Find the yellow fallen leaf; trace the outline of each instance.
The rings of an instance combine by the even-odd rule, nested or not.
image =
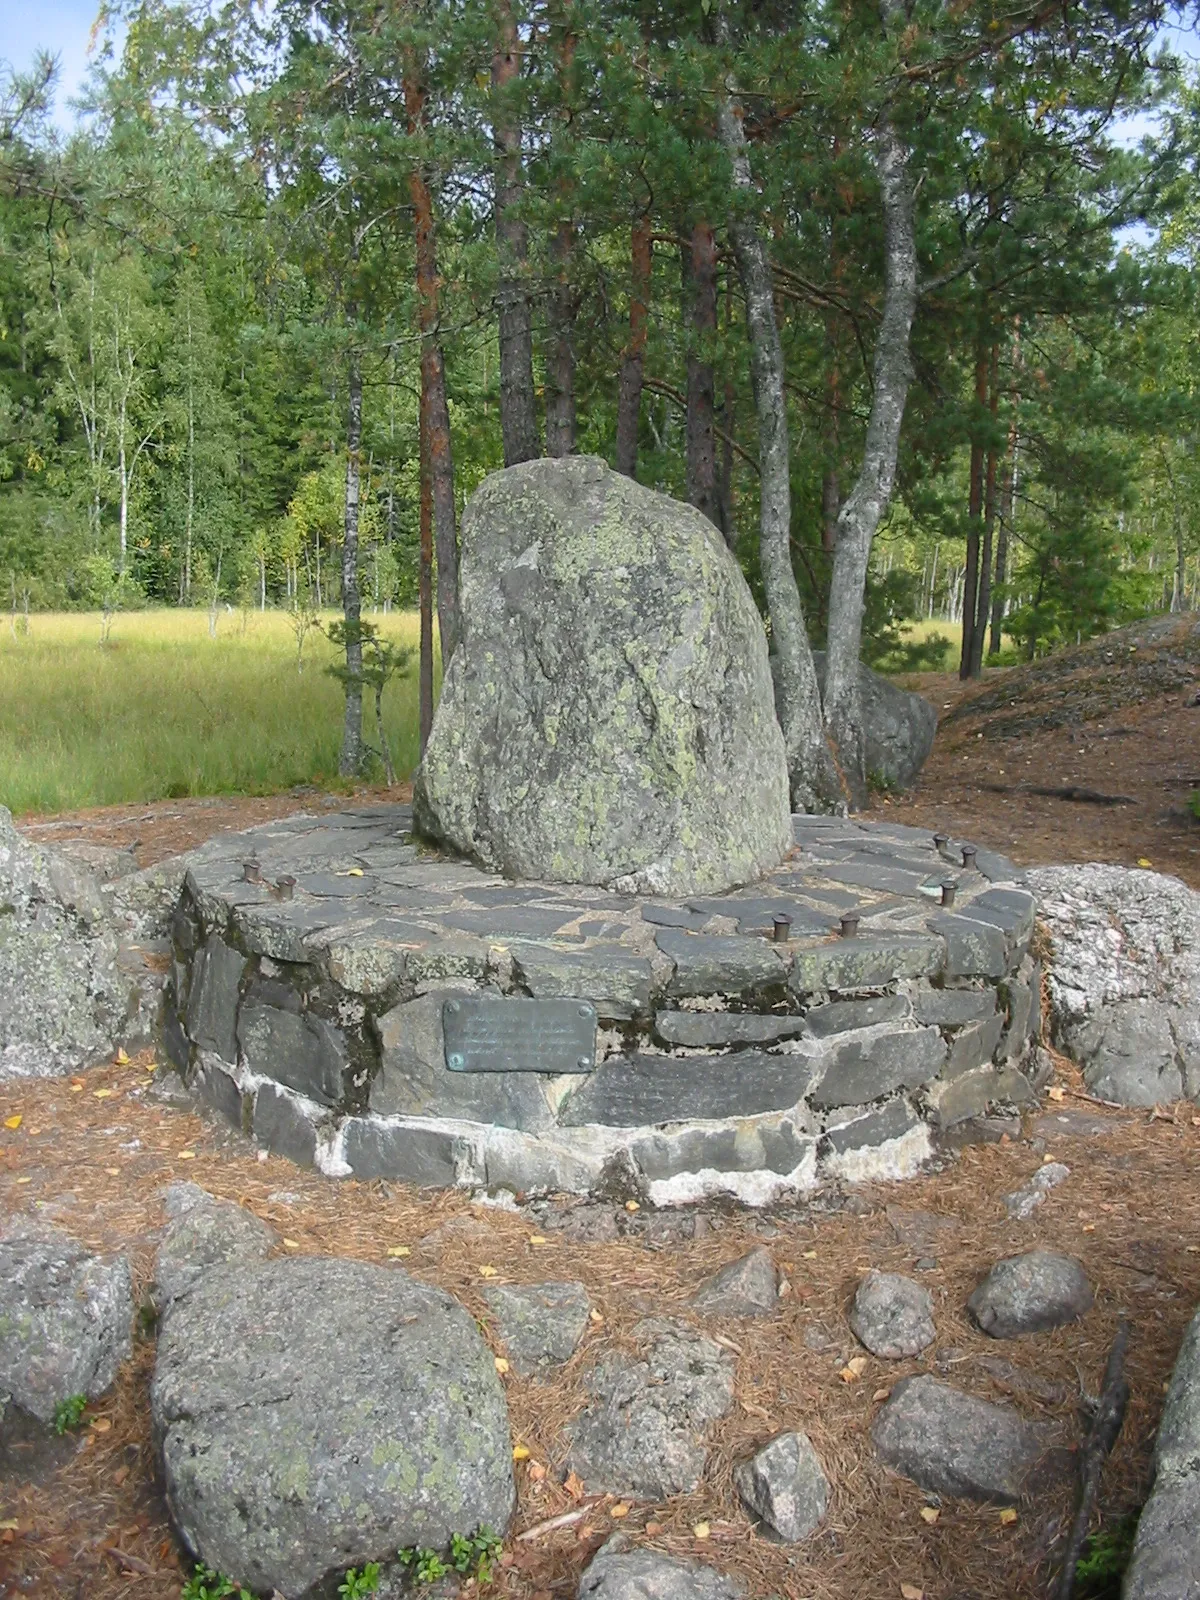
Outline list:
[[[523,1461],[529,1459],[531,1452],[529,1448],[523,1445],[516,1445],[513,1449],[512,1454],[514,1461]]]
[[[1014,1524],[1018,1521],[1018,1514],[1016,1510],[1012,1508],[1003,1508],[999,1514],[999,1520],[1002,1525],[1008,1526]]]
[[[364,875],[363,869],[355,866],[354,868],[348,869],[344,875],[354,877],[363,877]]]
[[[75,1093],[82,1092],[85,1086],[82,1081],[73,1080],[70,1085],[70,1092]]]
[[[1152,864],[1151,860],[1143,857],[1137,859],[1137,866],[1144,868],[1150,868]]]
[[[931,1525],[937,1522],[939,1518],[940,1512],[938,1508],[930,1506],[923,1506],[920,1510],[919,1514],[922,1520]]]
[[[32,1182],[32,1178],[29,1176],[19,1176],[16,1181],[21,1185],[26,1185]]]
[[[101,1416],[97,1416],[90,1419],[90,1426],[93,1431],[99,1434],[105,1433],[111,1430],[112,1424],[111,1419]]]
[[[152,1074],[156,1072],[158,1067],[158,1062],[152,1058],[141,1063],[144,1071]]]
[[[300,1248],[299,1242],[289,1238],[284,1238],[282,1242],[285,1247],[286,1248],[294,1250]]]
[[[710,1537],[711,1528],[708,1521],[700,1521],[692,1526],[692,1534],[698,1540],[706,1540]]]
[[[857,1381],[861,1376],[867,1365],[865,1357],[857,1356],[850,1359],[840,1371],[838,1376],[846,1383]]]
[[[114,1064],[121,1065],[128,1065],[130,1059],[123,1047],[118,1047],[114,1057]]]
[[[631,1199],[625,1202],[625,1209],[631,1213],[637,1212],[640,1208],[639,1202]]]
[[[115,1177],[120,1175],[120,1169],[116,1168],[106,1168],[105,1171],[107,1175]]]
[[[907,1583],[901,1583],[900,1592],[903,1600],[924,1600],[924,1591],[921,1587]]]
[[[1095,1223],[1087,1223],[1082,1226],[1082,1232],[1087,1233],[1095,1232]]]
[[[481,1277],[489,1279],[498,1276],[498,1269],[489,1264],[485,1264],[478,1267],[478,1272]]]
[[[393,1246],[387,1248],[386,1255],[390,1258],[405,1258],[411,1255],[411,1248],[407,1246]]]
[[[21,1115],[17,1114],[4,1120],[4,1127],[14,1131],[20,1128],[23,1119]]]
[[[872,1398],[875,1401],[886,1401],[890,1396],[890,1390],[886,1388],[881,1388],[874,1391]]]
[[[618,1520],[625,1518],[629,1513],[630,1507],[627,1503],[619,1502],[609,1508],[609,1516]]]
[[[506,1374],[509,1370],[510,1365],[507,1359],[502,1357],[494,1357],[495,1370],[502,1375]]]
[[[815,1250],[810,1250],[808,1251],[802,1252],[802,1258],[808,1260],[816,1259],[818,1252]]]
[[[93,1096],[98,1099],[104,1099],[112,1097],[114,1091],[109,1088],[102,1088],[93,1091]]]
[[[1052,1086],[1047,1090],[1048,1098],[1055,1102],[1062,1102],[1065,1097],[1065,1092],[1060,1086]]]
[[[590,1319],[593,1323],[600,1324],[604,1321],[603,1317],[600,1311],[594,1308],[590,1312]]]
[[[195,1159],[196,1154],[194,1150],[182,1150],[178,1152],[178,1159],[183,1160],[191,1160]]]
[[[570,1498],[575,1501],[581,1500],[586,1492],[584,1482],[573,1469],[564,1481],[563,1487]]]
[[[545,1236],[538,1234],[529,1235],[529,1243],[536,1246],[545,1244],[548,1242]]]

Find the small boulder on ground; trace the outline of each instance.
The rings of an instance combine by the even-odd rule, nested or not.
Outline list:
[[[883,1462],[930,1492],[1001,1503],[1018,1501],[1028,1476],[1043,1453],[1044,1439],[1011,1407],[984,1402],[925,1374],[898,1382],[873,1424],[872,1439]]]
[[[280,1258],[208,1271],[189,1292],[185,1310],[164,1319],[151,1390],[151,1413],[171,1512],[186,1547],[209,1568],[234,1575],[251,1590],[299,1596],[321,1580],[413,1544],[441,1550],[455,1534],[487,1527],[503,1535],[514,1508],[512,1445],[505,1396],[490,1353],[469,1313],[448,1295],[397,1270],[350,1260]]]
[[[685,1324],[668,1319],[648,1319],[634,1327],[632,1335],[642,1343],[645,1355],[639,1361],[619,1352],[600,1357],[586,1378],[587,1405],[567,1429],[569,1465],[591,1490],[658,1501],[697,1489],[707,1456],[706,1429],[727,1413],[733,1403],[734,1365],[730,1352]]]
[[[591,1304],[584,1286],[576,1281],[525,1285],[493,1285],[484,1289],[483,1295],[494,1316],[499,1333],[515,1371],[522,1376],[565,1362],[574,1352],[588,1324]]]
[[[872,1354],[883,1359],[896,1360],[917,1355],[936,1339],[932,1298],[927,1290],[902,1275],[871,1270],[859,1285],[849,1318],[852,1331]]]
[[[618,1534],[602,1547],[582,1574],[576,1600],[739,1600],[744,1592],[739,1584],[710,1566],[675,1559],[649,1549],[631,1547],[627,1538]]]
[[[821,1522],[827,1509],[830,1486],[815,1450],[805,1432],[795,1431],[779,1435],[736,1469],[735,1480],[739,1494],[749,1511],[766,1525],[768,1530],[784,1542],[795,1543],[807,1538]]]
[[[194,1183],[171,1184],[164,1195],[164,1205],[171,1220],[156,1255],[152,1299],[161,1316],[194,1286],[206,1272],[217,1266],[265,1259],[278,1244],[278,1234],[264,1222],[238,1203],[213,1197]]]
[[[717,1271],[700,1287],[691,1302],[695,1309],[709,1316],[746,1317],[768,1315],[778,1308],[778,1284],[776,1266],[769,1250],[760,1246]]]
[[[42,1423],[52,1423],[58,1405],[79,1395],[96,1398],[110,1389],[122,1362],[131,1355],[132,1287],[130,1264],[125,1256],[106,1259],[91,1252],[61,1229],[21,1218],[0,1237],[0,1391]]]
[[[1028,1220],[1044,1202],[1047,1194],[1070,1176],[1070,1168],[1061,1162],[1047,1162],[1018,1189],[1004,1196],[1004,1204],[1009,1217],[1013,1220]]]
[[[1054,1252],[1039,1250],[1000,1260],[968,1298],[967,1306],[978,1327],[992,1338],[1005,1339],[1048,1330],[1075,1321],[1093,1306],[1093,1291],[1082,1265],[1075,1258]]]

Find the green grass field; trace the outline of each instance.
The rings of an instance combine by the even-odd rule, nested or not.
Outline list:
[[[325,669],[338,654],[321,633],[306,638],[303,673],[296,672],[297,643],[288,616],[279,612],[220,613],[216,639],[209,637],[207,612],[165,610],[120,614],[114,619],[108,644],[100,644],[101,619],[90,614],[33,614],[27,635],[0,622],[0,802],[18,815],[190,795],[270,793],[301,783],[336,784],[343,688]],[[419,627],[414,613],[373,617],[387,637],[414,647],[408,676],[390,682],[384,697],[385,723],[398,776],[408,777],[418,760],[416,649]],[[367,742],[375,743],[373,703],[365,709]]]

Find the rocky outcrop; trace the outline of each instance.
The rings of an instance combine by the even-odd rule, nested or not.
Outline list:
[[[604,885],[654,893],[718,892],[777,866],[791,842],[787,775],[763,628],[744,576],[714,526],[694,508],[642,487],[591,457],[530,461],[487,478],[466,508],[462,537],[462,635],[446,680],[416,787],[418,828],[507,876]]]
[[[904,689],[887,677],[860,662],[859,677],[863,724],[865,764],[869,780],[887,789],[907,789],[914,783],[932,750],[938,719],[936,708],[921,695]],[[814,652],[814,661],[823,694],[824,688],[825,652]]]
[[[1141,1108],[1200,1096],[1200,895],[1175,878],[1145,870],[1100,864],[1038,868],[1027,874],[1053,945],[1048,972],[1052,1028],[1056,1042],[1081,1065],[1089,1089],[1100,1099]]]
[[[212,1570],[234,1574],[254,1592],[299,1595],[329,1576],[414,1545],[442,1550],[454,1535],[487,1527],[503,1535],[514,1507],[511,1437],[505,1399],[493,1360],[472,1318],[453,1298],[398,1271],[353,1261],[292,1258],[212,1269],[164,1317],[151,1393],[152,1414],[171,1511],[187,1549]]]
[[[1188,1327],[1169,1387],[1155,1447],[1153,1489],[1142,1512],[1122,1592],[1123,1600],[1193,1600],[1200,1590],[1200,1356],[1200,1312]]]

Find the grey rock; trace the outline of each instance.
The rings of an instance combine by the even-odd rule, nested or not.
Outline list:
[[[446,1065],[442,1009],[446,1001],[472,991],[465,985],[444,985],[391,1009],[376,1022],[382,1065],[370,1088],[370,1109],[378,1114],[456,1117],[530,1131],[549,1129],[554,1120],[539,1074],[521,1072],[472,1073],[450,1072]]]
[[[887,677],[860,663],[859,682],[863,721],[865,762],[868,773],[891,788],[907,789],[914,783],[932,748],[938,720],[936,708],[921,695],[906,690]],[[825,652],[814,652],[814,661],[823,693]]]
[[[646,1346],[643,1360],[616,1353],[599,1359],[586,1379],[587,1404],[566,1430],[569,1443],[567,1462],[592,1492],[613,1492],[656,1501],[696,1490],[707,1456],[706,1429],[729,1411],[733,1401],[734,1363],[728,1351],[683,1324],[664,1319],[651,1319],[634,1327],[633,1334]]]
[[[1075,1258],[1055,1252],[1038,1250],[999,1261],[969,1297],[966,1305],[980,1330],[994,1338],[1005,1339],[1048,1330],[1079,1319],[1093,1305],[1093,1292],[1083,1267]]]
[[[453,1533],[485,1525],[504,1533],[514,1506],[510,1432],[504,1395],[490,1355],[469,1315],[447,1295],[396,1270],[353,1261],[307,1258],[220,1269],[206,1275],[189,1295],[187,1314],[167,1318],[159,1341],[150,1405],[172,1515],[187,1548],[213,1570],[236,1573],[250,1589],[298,1595],[328,1576],[411,1545],[444,1548]]]
[[[244,1100],[241,1088],[233,1075],[227,1071],[218,1058],[208,1056],[201,1058],[189,1081],[189,1086],[199,1101],[214,1111],[239,1130],[243,1128]]]
[[[343,1155],[355,1176],[363,1180],[389,1178],[423,1187],[448,1187],[474,1172],[473,1153],[469,1142],[438,1127],[395,1123],[372,1118],[350,1117],[343,1125]]]
[[[985,1066],[927,1085],[923,1097],[927,1114],[933,1126],[940,1130],[951,1128],[969,1119],[983,1116],[991,1102],[1006,1098],[1004,1090],[1013,1086],[1002,1081],[1000,1073],[990,1066]]]
[[[1195,1019],[1200,1010],[1200,895],[1175,878],[1144,870],[1094,864],[1034,869],[1028,875],[1053,947],[1047,971],[1052,1036],[1081,1064],[1090,1090],[1101,1098],[1143,1107],[1200,1093],[1200,1066],[1195,1047]]]
[[[783,986],[787,975],[786,964],[776,949],[763,939],[750,936],[718,936],[693,933],[678,929],[664,928],[657,933],[655,941],[659,949],[675,962],[675,972],[668,986],[669,993],[681,997],[722,993],[735,994]]]
[[[860,1114],[850,1116],[841,1121],[833,1120],[828,1124],[821,1141],[822,1153],[842,1154],[855,1149],[880,1145],[902,1136],[920,1123],[920,1119],[906,1100],[898,1098],[882,1106]]]
[[[186,1015],[186,1032],[193,1043],[236,1066],[238,1058],[236,1028],[240,982],[246,967],[245,958],[216,935],[211,935],[197,954],[193,964]]]
[[[1004,1203],[1009,1217],[1014,1220],[1027,1220],[1044,1201],[1047,1194],[1070,1175],[1070,1168],[1062,1163],[1047,1161],[1026,1183],[1004,1197]]]
[[[219,1265],[265,1260],[279,1241],[275,1231],[242,1205],[212,1196],[190,1184],[171,1186],[175,1191],[168,1203],[169,1212],[174,1213],[156,1254],[152,1297],[160,1314],[165,1314],[174,1303],[187,1294],[206,1272]],[[186,1198],[191,1204],[181,1205]]]
[[[948,1028],[958,1028],[966,1024],[985,1022],[996,1013],[996,993],[993,987],[982,989],[934,989],[918,991],[912,998],[913,1011],[918,1022]]]
[[[827,1038],[841,1032],[906,1020],[912,1012],[911,1001],[904,995],[884,995],[863,1000],[827,1003],[811,1009],[804,1019],[809,1031],[818,1038]]]
[[[971,1071],[990,1062],[999,1045],[1005,1026],[1005,1018],[997,1013],[985,1020],[969,1023],[957,1031],[951,1042],[944,1072],[947,1078]]]
[[[110,1389],[122,1362],[131,1355],[132,1284],[130,1265],[126,1256],[106,1259],[91,1253],[69,1235],[42,1222],[18,1219],[0,1237],[0,1391],[42,1423],[52,1422],[57,1405],[81,1393],[93,1399]]]
[[[735,1470],[735,1482],[740,1496],[749,1511],[763,1522],[771,1533],[786,1543],[800,1542],[813,1533],[825,1515],[830,1492],[830,1486],[812,1443],[802,1430],[780,1434]]]
[[[734,1045],[769,1044],[804,1033],[806,1021],[798,1016],[742,1012],[682,1011],[658,1011],[655,1020],[655,1034],[667,1044],[699,1049]]]
[[[1018,1501],[1027,1478],[1043,1452],[1043,1437],[1011,1407],[987,1403],[924,1374],[898,1382],[872,1426],[872,1440],[882,1461],[930,1492],[1003,1503]]]
[[[1033,931],[1036,903],[1033,896],[1025,890],[1014,888],[991,888],[964,905],[962,914],[971,919],[986,923],[999,929],[1005,937],[1009,960],[1011,965],[1024,954]]]
[[[901,978],[929,976],[941,970],[945,960],[945,941],[929,934],[889,934],[873,932],[863,937],[831,940],[820,944],[795,944],[790,986],[800,996],[828,990],[840,991],[884,987]]]
[[[1097,1114],[1071,1108],[1058,1108],[1039,1114],[1031,1124],[1031,1137],[1041,1139],[1079,1136],[1090,1137],[1105,1136],[1111,1133],[1116,1125],[1113,1121]]]
[[[896,1360],[918,1355],[936,1339],[932,1299],[928,1291],[902,1275],[872,1270],[863,1279],[856,1292],[849,1320],[854,1334],[872,1354],[883,1359]]]
[[[343,1074],[348,1064],[345,1041],[339,1030],[323,1018],[308,1012],[300,1013],[246,1001],[241,1008],[237,1028],[238,1041],[250,1071],[273,1079],[326,1106],[339,1104],[343,1089]]]
[[[260,1144],[302,1166],[314,1166],[317,1140],[316,1125],[296,1097],[269,1083],[260,1086],[255,1097],[252,1121],[253,1138]]]
[[[1140,1517],[1122,1595],[1124,1600],[1196,1600],[1200,1592],[1200,1313],[1189,1323],[1170,1381],[1155,1446],[1153,1488]]]
[[[1003,930],[965,915],[938,915],[929,919],[929,928],[945,940],[947,953],[945,970],[947,977],[980,977],[1002,978],[1009,969],[1008,941]]]
[[[778,864],[791,841],[787,772],[762,625],[747,584],[718,531],[699,513],[616,474],[595,457],[531,461],[488,477],[469,502],[462,525],[462,636],[446,680],[416,786],[414,815],[419,828],[511,877],[605,884],[657,894],[706,893],[752,880]]]
[[[629,1548],[626,1540],[619,1535],[602,1547],[582,1574],[576,1600],[740,1600],[744,1593],[740,1585],[711,1567],[669,1557],[651,1549]]]
[[[815,1070],[810,1056],[799,1054],[772,1054],[748,1049],[728,1055],[679,1058],[652,1054],[610,1058],[571,1092],[559,1119],[563,1126],[594,1124],[636,1127],[695,1119],[720,1119],[791,1110],[802,1100]]]
[[[547,945],[515,944],[511,947],[515,978],[536,998],[572,997],[592,1001],[600,1018],[622,1020],[648,1014],[654,980],[649,960],[615,946],[594,946],[577,951]]]
[[[809,1096],[814,1105],[824,1108],[863,1104],[878,1099],[899,1087],[915,1087],[936,1076],[946,1058],[946,1046],[938,1029],[930,1027],[876,1033],[838,1043],[818,1083]]]
[[[566,1362],[574,1352],[588,1324],[591,1305],[586,1289],[578,1281],[525,1285],[493,1285],[484,1288],[483,1295],[494,1317],[503,1344],[516,1372],[523,1376]]]
[[[703,1171],[732,1172],[758,1171],[791,1174],[811,1156],[816,1140],[787,1116],[734,1122],[722,1127],[704,1126],[655,1132],[631,1143],[630,1154],[643,1176],[651,1181],[671,1178],[682,1173]]]
[[[692,1298],[691,1305],[704,1315],[722,1317],[755,1317],[772,1314],[778,1308],[778,1287],[776,1266],[770,1251],[760,1246],[720,1269],[706,1281]]]

